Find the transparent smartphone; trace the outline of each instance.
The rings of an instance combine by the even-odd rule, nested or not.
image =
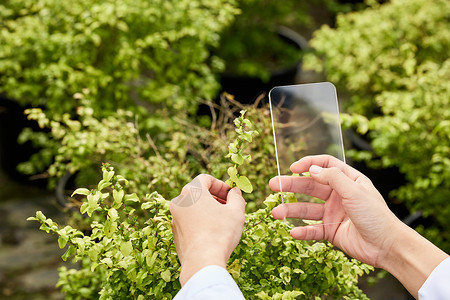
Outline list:
[[[271,107],[271,113],[274,135],[274,140],[276,141],[279,171],[280,175],[292,175],[289,167],[294,162],[305,156],[310,155],[328,154],[336,157],[345,162],[343,142],[339,114],[339,110],[335,85],[331,83],[327,82],[274,87],[269,93],[269,100]],[[310,199],[297,195],[297,201],[319,201],[316,199]],[[291,225],[299,226],[298,221],[288,220]]]

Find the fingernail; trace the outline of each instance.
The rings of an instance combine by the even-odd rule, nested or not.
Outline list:
[[[309,170],[310,174],[318,175],[322,170],[322,167],[316,165],[312,165]]]

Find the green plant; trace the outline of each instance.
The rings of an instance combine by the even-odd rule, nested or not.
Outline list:
[[[441,0],[426,1],[422,0],[405,1],[395,0],[382,5],[376,4],[364,11],[339,16],[336,29],[324,27],[316,33],[311,45],[316,49],[316,56],[308,63],[317,70],[325,72],[327,77],[350,95],[346,110],[354,114],[344,117],[344,126],[349,127],[353,126],[370,141],[374,152],[360,152],[355,157],[364,158],[373,167],[397,167],[406,177],[408,183],[392,193],[392,197],[402,200],[413,211],[420,211],[435,222],[433,226],[421,231],[446,251],[450,250],[450,234],[449,230],[450,210],[447,205],[450,180],[448,152],[450,148],[449,130],[450,108],[449,104],[450,90],[448,79],[450,75],[450,61],[447,56],[450,51],[450,21],[448,17],[450,2]]]
[[[310,12],[316,6],[333,12],[350,9],[347,5],[342,5],[333,0],[299,1],[292,0],[280,2],[273,0],[239,0],[237,5],[241,11],[235,18],[231,25],[222,32],[220,46],[217,50],[217,55],[225,60],[226,68],[225,72],[230,74],[257,77],[268,82],[272,71],[277,71],[296,64],[303,54],[297,47],[279,37],[279,30],[281,26],[300,30],[317,26]]]
[[[50,187],[54,187],[58,179],[68,172],[77,175],[77,184],[94,184],[99,176],[96,172],[102,161],[109,161],[126,176],[133,177],[132,186],[137,191],[158,190],[166,197],[174,197],[174,190],[188,182],[190,177],[189,171],[196,173],[203,169],[191,159],[186,159],[190,147],[183,147],[187,140],[186,136],[177,131],[177,127],[167,127],[166,131],[171,132],[172,139],[168,141],[154,141],[150,134],[142,136],[138,128],[139,118],[130,111],[119,110],[101,119],[96,118],[88,95],[78,94],[79,99],[83,105],[78,107],[75,119],[71,119],[68,113],[51,121],[40,108],[35,108],[26,110],[29,119],[37,121],[40,127],[50,129],[49,133],[42,132],[38,133],[33,132],[29,129],[24,130],[20,137],[21,141],[31,140],[38,147],[44,147],[41,151],[33,155],[29,161],[19,165],[19,170],[27,174],[43,173],[50,181]],[[146,172],[146,170],[164,170],[164,172]]]
[[[25,130],[20,137],[21,141],[31,140],[38,147],[45,147],[28,161],[19,165],[21,171],[28,174],[40,173],[49,178],[51,188],[67,171],[76,175],[76,185],[87,186],[95,184],[100,176],[97,170],[101,162],[108,161],[122,174],[128,178],[134,178],[131,182],[132,188],[143,194],[149,190],[157,190],[166,198],[176,197],[177,190],[189,182],[192,174],[209,173],[218,178],[224,178],[230,163],[226,156],[228,150],[222,145],[231,143],[235,138],[236,131],[232,122],[235,112],[244,109],[255,117],[253,127],[261,134],[246,133],[253,136],[254,142],[249,144],[247,149],[234,149],[241,158],[253,153],[252,169],[247,170],[242,167],[241,174],[247,176],[256,188],[247,198],[249,202],[248,209],[252,210],[256,208],[270,191],[266,182],[260,178],[272,178],[275,174],[274,159],[267,159],[274,156],[273,141],[270,124],[270,116],[267,108],[258,108],[256,104],[252,106],[244,106],[234,101],[230,95],[223,95],[219,113],[208,128],[194,124],[182,118],[177,118],[175,123],[165,128],[170,138],[146,134],[138,129],[138,122],[146,122],[129,111],[120,110],[104,118],[96,118],[88,95],[79,93],[77,97],[81,104],[74,119],[66,115],[59,119],[51,120],[38,108],[27,110],[28,118],[37,122],[41,128],[49,129],[49,132],[32,133],[30,129]]]
[[[0,3],[0,92],[26,106],[44,106],[46,114],[50,116],[73,112],[78,103],[71,96],[85,88],[89,89],[94,110],[103,116],[121,107],[131,109],[137,105],[143,106],[152,113],[158,108],[186,111],[195,111],[197,100],[212,98],[219,87],[213,75],[223,68],[223,63],[216,57],[210,56],[210,49],[218,45],[220,31],[230,23],[237,12],[234,1],[177,0],[137,1],[95,1],[81,0],[69,1],[47,0],[7,0]]]
[[[247,193],[251,193],[253,191],[253,187],[249,179],[245,176],[238,174],[238,167],[246,162],[251,160],[250,154],[245,155],[243,152],[243,144],[246,142],[251,143],[253,139],[253,135],[259,134],[257,133],[259,132],[251,130],[252,126],[251,122],[244,117],[246,112],[245,110],[242,110],[239,117],[234,120],[236,128],[237,137],[235,141],[229,144],[228,148],[229,152],[226,157],[229,157],[234,166],[228,167],[227,173],[230,178],[225,182],[232,188],[236,186],[243,191]],[[249,130],[245,130],[247,126]]]
[[[117,174],[109,164],[103,164],[102,169],[102,178],[93,189],[79,188],[73,193],[83,196],[80,212],[88,214],[89,231],[85,233],[68,225],[64,227],[60,226],[40,212],[30,219],[40,221],[42,230],[60,235],[58,241],[61,248],[68,247],[62,259],[72,258],[81,262],[81,269],[61,268],[59,285],[69,299],[109,299],[113,298],[130,299],[144,299],[148,298],[171,299],[180,287],[178,280],[180,268],[173,243],[170,222],[169,202],[156,192],[141,196],[133,190],[132,177],[129,181]],[[365,295],[356,287],[358,277],[372,268],[350,259],[327,243],[312,243],[293,240],[283,222],[269,217],[271,209],[280,201],[279,195],[271,195],[266,199],[264,208],[246,215],[246,223],[241,242],[230,259],[228,269],[240,286],[245,296],[251,299],[295,299],[319,299],[323,296],[366,299]],[[236,122],[238,136],[231,144],[241,143],[240,151],[244,149],[243,136],[248,137],[250,122],[245,120],[243,112]],[[234,156],[241,167],[249,158],[243,154],[243,161]],[[239,150],[229,146],[229,154],[238,154]]]
[[[375,1],[370,1],[372,6],[362,11],[338,15],[335,29],[325,25],[315,32],[310,44],[316,52],[306,58],[305,68],[313,68],[318,71],[324,71],[329,80],[350,93],[351,99],[346,105],[347,111],[363,114],[369,117],[379,112],[379,106],[374,100],[375,96],[385,91],[410,91],[416,88],[419,84],[416,77],[418,71],[429,62],[441,64],[448,58],[449,46],[449,34],[447,13],[449,8],[448,1],[442,0],[427,1],[423,0],[396,0],[383,4],[379,4]]]

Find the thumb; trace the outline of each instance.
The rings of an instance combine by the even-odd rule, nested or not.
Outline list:
[[[233,207],[234,207],[240,210],[245,211],[245,207],[246,203],[243,197],[242,196],[241,190],[237,187],[235,187],[228,192],[227,197],[227,203],[226,205]]]
[[[356,183],[350,178],[340,169],[336,167],[327,168],[323,168],[316,165],[312,165],[309,169],[309,173],[314,180],[322,184],[327,185],[337,192],[343,199],[355,199],[357,194],[359,190]]]

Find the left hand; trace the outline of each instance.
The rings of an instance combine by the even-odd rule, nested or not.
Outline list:
[[[230,187],[223,182],[209,175],[202,174],[198,176],[191,182],[184,187],[180,195],[172,200],[170,204],[170,210],[173,217],[172,228],[176,248],[182,267],[180,277],[180,282],[182,286],[199,270],[209,265],[217,265],[226,268],[228,259],[240,240],[245,219],[245,202],[238,188],[234,188],[229,191]]]

